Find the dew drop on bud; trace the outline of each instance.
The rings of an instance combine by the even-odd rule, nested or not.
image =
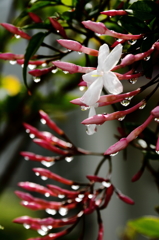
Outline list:
[[[78,52],[78,54],[82,54],[82,52]]]
[[[61,31],[58,30],[55,32],[59,33]]]
[[[37,83],[41,81],[42,80],[38,77],[36,77],[32,79],[35,81],[33,82]]]
[[[136,40],[130,40],[127,42],[131,45],[133,45],[138,41]]]
[[[73,185],[70,187],[74,190],[78,190],[79,189],[79,185]]]
[[[128,81],[132,84],[135,84],[137,82],[137,78],[133,78]]]
[[[68,211],[68,209],[66,208],[61,208],[59,209],[59,213],[62,217],[63,216],[67,215]]]
[[[82,199],[78,197],[76,198],[75,199],[76,202],[81,202],[82,200]]]
[[[58,198],[62,199],[66,197],[64,196],[66,195],[60,194],[59,193]]]
[[[80,91],[84,91],[86,87],[84,86],[80,86],[79,89]]]
[[[12,65],[15,65],[16,63],[16,61],[12,60],[8,62]]]
[[[56,210],[47,208],[45,211],[49,214],[52,215],[54,215],[58,212]]]
[[[30,158],[26,156],[25,158],[24,156],[24,160],[28,161],[29,159]]]
[[[122,116],[118,118],[118,121],[123,121],[125,118],[125,116]]]
[[[120,102],[122,104],[120,105],[127,106],[130,104],[130,100],[129,99],[125,99]]]
[[[90,199],[94,198],[93,197],[93,194],[89,194],[88,197]]]
[[[38,229],[37,232],[42,236],[46,235],[47,233],[47,232],[41,229]]]
[[[40,173],[36,172],[35,173],[36,176],[40,176]]]
[[[65,159],[67,162],[71,162],[73,159],[73,157],[65,157]]]
[[[56,69],[54,69],[50,72],[55,73],[58,71],[57,67]]]
[[[110,187],[111,183],[109,182],[104,181],[103,180],[102,185],[107,188]]]
[[[46,120],[44,119],[42,119],[40,120],[42,124],[46,124]]]
[[[24,223],[23,225],[25,229],[30,229],[31,226],[28,224]]]
[[[159,156],[159,151],[157,151],[156,152]]]
[[[48,65],[46,63],[41,63],[43,64],[40,66],[45,67]]]
[[[90,107],[82,106],[81,105],[81,110],[84,111],[88,110]]]
[[[146,40],[147,38],[148,37],[144,37],[143,40]]]
[[[13,36],[17,39],[20,39],[21,37],[21,36],[16,34]]]
[[[41,179],[45,181],[45,180],[49,179],[45,176],[41,176]]]
[[[63,71],[64,74],[68,74],[70,72],[66,71]]]
[[[29,64],[28,67],[31,71],[32,70],[36,68],[36,65]]]
[[[44,193],[45,197],[50,197],[50,193],[45,193],[45,195]]]
[[[30,130],[28,129],[26,129],[26,133],[30,133]]]
[[[147,148],[147,144],[145,140],[141,139],[138,139],[138,141],[139,145],[143,148]]]
[[[32,140],[35,136],[34,134],[29,134],[29,136]]]
[[[156,122],[159,122],[159,118],[154,118],[155,123]]]
[[[144,61],[149,61],[150,60],[150,56],[148,56],[144,58]]]
[[[146,104],[147,103],[143,103],[139,108],[140,110],[141,108],[141,110],[145,108]]]
[[[53,162],[41,161],[41,164],[47,167],[50,167],[55,163]]]
[[[114,156],[118,154],[118,152],[117,152],[110,154],[110,156]]]

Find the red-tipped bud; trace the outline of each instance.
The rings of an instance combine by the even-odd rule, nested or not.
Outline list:
[[[144,167],[140,167],[142,168],[132,177],[131,181],[134,182],[138,180],[139,180],[142,175],[144,171]]]
[[[100,13],[108,16],[118,16],[127,15],[128,13],[124,10],[107,10],[109,11],[104,11]]]
[[[9,53],[0,53],[0,59],[7,60],[15,60],[24,58],[24,55]]]
[[[151,112],[151,115],[155,117],[153,118],[159,118],[159,106],[155,107]]]
[[[133,205],[135,203],[132,199],[127,196],[126,196],[120,192],[118,191],[116,191],[116,193],[119,198],[120,199],[124,202],[128,204]]]
[[[67,38],[67,36],[65,30],[58,21],[50,17],[49,18],[49,19],[53,27],[56,29],[57,33],[59,33],[62,37]]]
[[[54,185],[48,184],[47,187],[51,190],[53,195],[55,196],[62,195],[67,196],[69,198],[73,198],[79,195],[80,191],[75,191],[77,192],[67,190]]]
[[[73,185],[73,181],[63,178],[60,176],[54,173],[53,173],[50,171],[46,169],[40,168],[34,168],[33,170],[34,172],[39,174],[40,176],[44,176],[46,177],[62,183],[68,185]]]
[[[30,17],[35,23],[39,23],[42,22],[41,18],[39,16],[32,12],[30,12],[28,13]]]
[[[5,23],[0,23],[0,25],[6,29],[10,32],[16,35],[18,35],[23,38],[26,39],[30,40],[31,37],[27,34],[18,28],[11,24]]]
[[[121,139],[116,143],[108,148],[105,152],[104,155],[109,155],[114,154],[122,150],[127,147],[129,142],[128,142],[126,138],[123,138]]]
[[[32,62],[32,60],[28,62],[28,65],[33,65],[37,66],[47,63],[43,60],[33,60]],[[24,64],[24,59],[18,59],[17,62],[17,64],[21,65]]]
[[[29,190],[27,191],[32,191],[36,192],[49,196],[55,196],[51,193],[53,192],[47,188],[35,183],[29,182],[20,182],[19,181],[18,186],[23,188],[24,189]]]
[[[30,152],[22,152],[20,153],[26,160],[41,161],[39,162],[43,161],[50,162],[54,161],[54,158],[52,157],[48,157],[40,155],[35,154]]]
[[[48,67],[50,68],[38,69],[34,69],[30,71],[29,72],[30,75],[37,77],[41,76],[50,72],[54,69],[56,69],[56,67]]]

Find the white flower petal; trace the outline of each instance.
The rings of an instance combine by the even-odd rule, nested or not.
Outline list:
[[[102,68],[106,67],[104,65],[104,60],[106,59],[110,52],[109,48],[107,44],[103,44],[99,49],[98,62],[98,71],[100,71],[105,70]]]
[[[95,133],[97,129],[96,124],[92,124],[87,126],[87,131],[86,131],[88,135],[91,135]],[[93,106],[91,107],[90,108],[88,117],[92,117],[92,116],[96,115],[95,107]]]
[[[121,94],[119,93],[123,92],[123,87],[121,83],[114,73],[113,72],[109,72],[103,75],[103,77],[104,81],[103,79],[104,86],[107,90],[109,93],[116,94]]]
[[[93,106],[98,100],[100,96],[103,86],[103,81],[102,77],[100,77],[90,85],[84,94],[81,98],[81,101],[89,106]]]
[[[99,77],[97,71],[98,70],[93,70],[95,71],[92,71],[83,75],[82,77],[83,79],[87,84],[87,86],[89,86]]]
[[[103,60],[104,68],[103,70],[106,72],[111,70],[118,62],[121,56],[122,52],[122,45],[120,44],[118,44],[110,53],[107,57],[107,58]]]

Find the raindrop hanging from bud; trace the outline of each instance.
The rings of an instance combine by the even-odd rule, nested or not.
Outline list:
[[[55,163],[53,162],[41,161],[41,165],[42,164],[47,167],[50,167]]]
[[[131,45],[133,45],[138,41],[136,40],[130,40],[127,42]]]
[[[120,102],[122,104],[120,105],[127,106],[130,104],[130,100],[129,99],[125,99]]]
[[[150,56],[148,56],[144,58],[144,61],[149,61],[150,60]]]
[[[110,156],[114,156],[118,154],[118,152],[117,152],[110,154]]]
[[[78,190],[79,189],[79,185],[73,185],[70,187],[74,190]]]
[[[141,108],[141,110],[145,108],[146,104],[145,101],[139,108],[140,110]]]
[[[46,124],[46,120],[44,119],[42,119],[40,120],[42,124]]]
[[[16,61],[12,60],[8,62],[12,65],[15,65],[16,63]]]
[[[123,121],[125,118],[125,116],[122,116],[118,118],[118,121]]]
[[[71,162],[73,159],[73,157],[65,157],[65,159],[67,162]]]
[[[154,118],[155,123],[156,122],[159,122],[159,118]]]
[[[17,39],[20,39],[21,37],[21,36],[16,34],[13,36]]]
[[[132,78],[134,79],[130,79],[129,81],[131,84],[135,84],[137,82],[137,78]]]
[[[41,81],[42,80],[38,77],[34,77],[33,79],[35,83],[37,83]]]
[[[88,110],[90,107],[82,106],[81,105],[81,110],[84,111]]]

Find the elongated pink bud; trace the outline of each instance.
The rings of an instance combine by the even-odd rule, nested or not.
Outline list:
[[[143,35],[142,34],[138,35],[124,34],[118,33],[112,30],[110,30],[107,28],[106,27],[103,23],[99,22],[95,22],[88,20],[89,21],[84,21],[82,22],[85,27],[99,34],[106,35],[121,39],[129,40],[133,39],[135,40],[143,37]]]
[[[49,117],[44,111],[40,110],[39,113],[41,117],[41,119],[45,120],[47,125],[53,130],[60,135],[63,135],[64,134],[63,130],[58,127]]]
[[[81,52],[94,56],[98,56],[98,51],[87,47],[82,46],[79,42],[71,40],[62,39],[58,39],[60,40],[57,40],[59,44],[60,44],[64,47],[71,50]]]
[[[19,191],[15,191],[15,193],[17,196],[23,200],[28,201],[33,201],[34,199],[31,194]]]
[[[34,69],[29,71],[28,73],[33,76],[37,77],[41,76],[50,72],[54,69],[55,69],[57,68],[53,66],[53,67],[46,68],[40,69]]]
[[[119,191],[115,191],[115,192],[119,198],[120,199],[126,203],[132,205],[135,203],[132,199],[127,196],[126,196],[120,192]]]
[[[27,159],[25,160],[28,160],[41,161],[39,162],[43,161],[50,162],[54,161],[54,157],[48,157],[40,155],[35,154],[30,152],[21,152],[20,154],[25,158]]]
[[[144,167],[140,167],[142,168],[132,177],[131,181],[134,182],[138,180],[139,180],[142,175],[144,171]]]
[[[68,185],[73,185],[73,181],[66,179],[62,177],[61,176],[51,172],[52,171],[46,170],[48,169],[38,168],[33,168],[33,171],[36,173],[41,174],[39,175],[44,176],[46,177],[62,183]]]
[[[46,61],[44,60],[32,60],[34,61],[30,60],[28,63],[28,65],[33,65],[38,66],[46,63]],[[17,64],[21,65],[25,63],[23,62],[26,60],[22,59],[18,59],[17,62]]]
[[[96,68],[88,67],[82,67],[78,65],[73,64],[73,63],[58,61],[54,61],[53,64],[57,67],[63,70],[63,71],[67,71],[72,74],[75,73],[79,73],[77,72],[82,73],[87,73],[95,69]]]
[[[0,53],[0,59],[7,60],[15,60],[24,58],[24,55],[20,54],[22,55],[18,54],[8,53]]]
[[[78,193],[79,195],[80,191],[75,191],[77,192],[73,191],[67,190],[54,185],[48,184],[47,187],[51,190],[54,195],[54,196],[63,195],[68,196],[66,197],[70,198],[78,196]]]
[[[41,18],[39,16],[32,12],[28,12],[28,13],[30,17],[35,23],[39,23],[42,22]]]
[[[106,187],[105,193],[106,191],[106,195],[104,203],[101,207],[101,209],[107,208],[106,207],[108,204],[114,192],[114,187],[115,186],[111,185],[107,188]]]
[[[53,27],[56,29],[57,33],[59,33],[62,37],[67,38],[67,36],[65,30],[58,21],[50,17],[49,18],[49,19]]]
[[[0,25],[6,29],[10,32],[16,35],[18,35],[23,38],[26,39],[30,40],[31,37],[27,34],[18,28],[11,24],[5,23],[0,23]]]
[[[100,13],[108,16],[118,16],[127,15],[128,13],[124,10],[106,10],[108,11],[104,11]]]
[[[35,183],[29,182],[19,182],[18,185],[19,186],[23,188],[24,189],[29,190],[27,191],[32,191],[40,193],[46,195],[46,194],[49,195],[53,196],[53,195],[52,191],[47,188]]]
[[[108,148],[104,153],[104,155],[109,155],[114,154],[122,150],[127,147],[127,146],[129,143],[126,138],[123,138],[121,139],[116,143]]]
[[[159,106],[155,107],[151,112],[151,113],[154,117],[155,118],[159,118]]]
[[[42,147],[54,152],[60,155],[67,155],[70,153],[68,151],[64,151],[59,148],[56,147],[50,144],[46,141],[42,139],[34,139],[33,142],[34,142]]]
[[[90,175],[85,176],[91,181],[98,182],[109,182],[109,180],[101,177],[95,176],[97,175],[91,175],[93,176]]]

